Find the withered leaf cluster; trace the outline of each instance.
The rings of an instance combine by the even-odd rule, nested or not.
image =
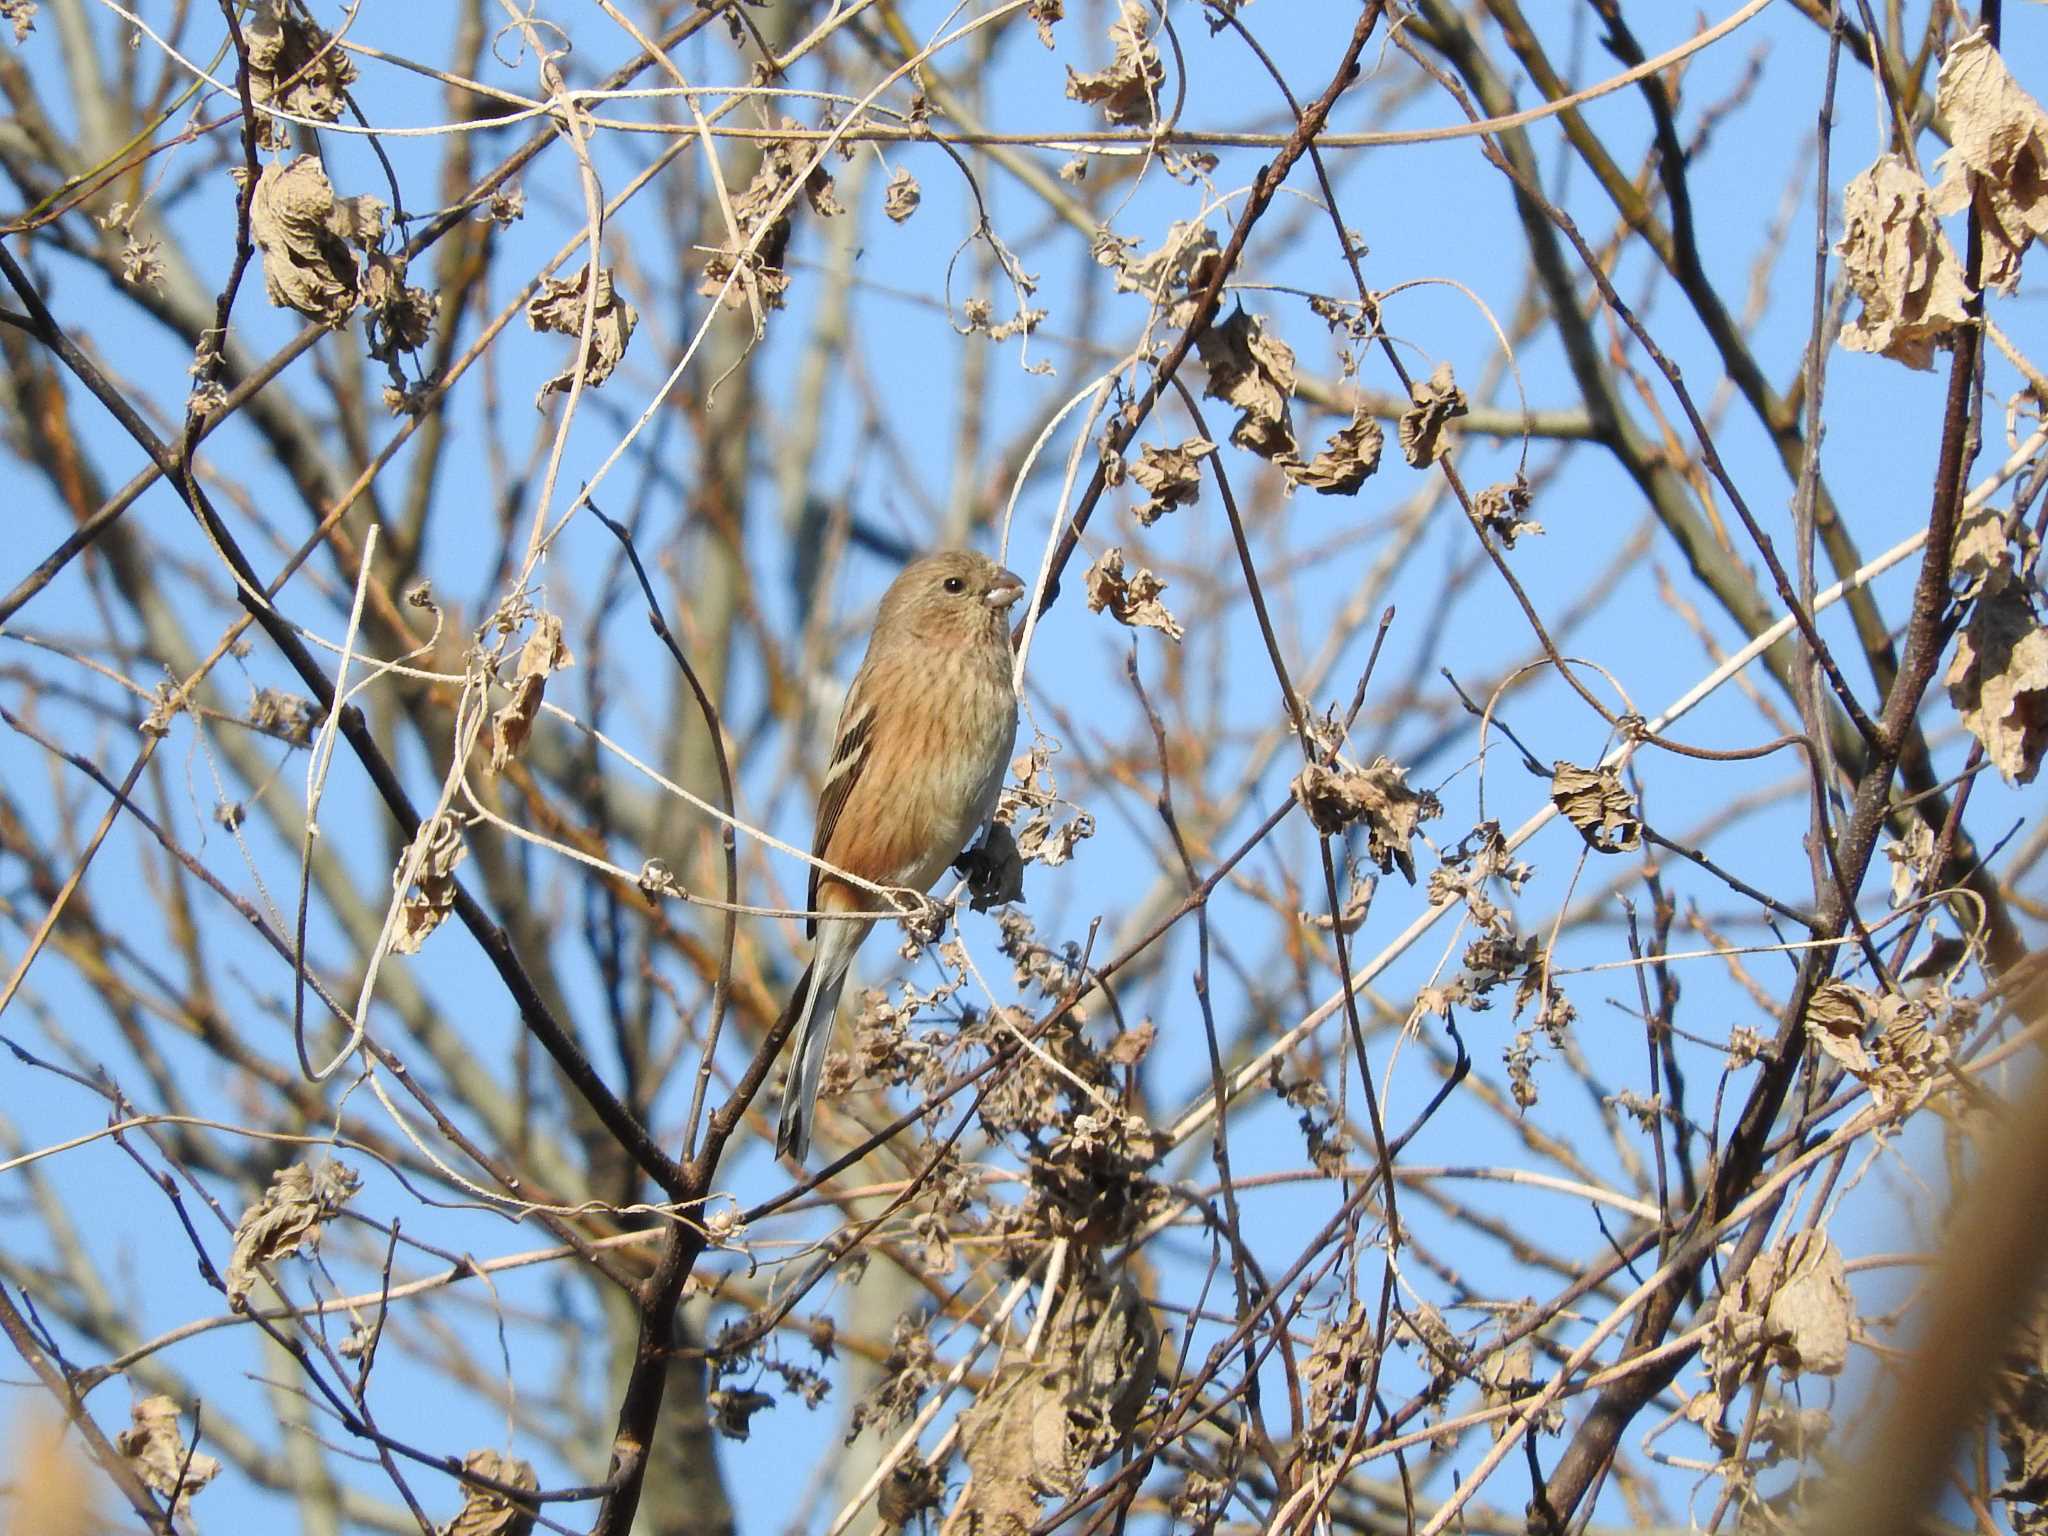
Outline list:
[[[1295,388],[1296,366],[1293,349],[1266,329],[1264,321],[1239,307],[1224,321],[1206,326],[1196,339],[1197,352],[1208,374],[1204,396],[1226,401],[1241,412],[1229,438],[1236,445],[1271,461],[1296,454],[1296,441],[1287,405]]]
[[[1157,93],[1165,73],[1158,51],[1147,36],[1148,10],[1136,0],[1122,0],[1118,17],[1108,31],[1115,52],[1109,65],[1099,71],[1081,75],[1069,66],[1066,93],[1070,99],[1099,105],[1111,124],[1140,124],[1150,122],[1155,116]],[[1038,17],[1042,37],[1050,41],[1050,21],[1042,12]]]
[[[781,308],[789,279],[783,265],[792,231],[794,202],[791,192],[801,176],[804,196],[817,217],[832,217],[845,212],[834,196],[834,181],[820,158],[814,165],[815,146],[798,138],[770,140],[762,146],[760,163],[750,184],[732,201],[738,243],[710,254],[698,291],[709,298],[722,294],[728,308],[745,308],[750,290],[765,309]],[[803,130],[803,124],[784,117],[782,131],[793,134]],[[739,281],[726,286],[739,266]]]
[[[1168,585],[1143,566],[1126,577],[1123,550],[1114,546],[1104,552],[1086,573],[1087,607],[1093,612],[1109,611],[1114,620],[1129,627],[1151,627],[1159,630],[1176,643],[1184,637],[1185,629],[1158,599]]]
[[[1925,1002],[1896,993],[1880,996],[1846,981],[1832,980],[1815,989],[1803,1020],[1809,1042],[1868,1089],[1876,1106],[1887,1114],[1914,1107],[1924,1100],[1950,1057],[1949,1040],[1929,1027],[1933,1016]]]
[[[1363,820],[1368,834],[1368,854],[1384,873],[1398,867],[1410,885],[1415,877],[1411,844],[1422,822],[1440,817],[1443,809],[1433,791],[1416,791],[1405,784],[1406,769],[1381,755],[1362,770],[1339,758],[1329,764],[1309,763],[1292,783],[1294,794],[1319,832],[1334,836]]]
[[[1863,302],[1862,314],[1843,328],[1840,340],[1851,349],[1881,353],[1916,369],[1930,368],[1935,346],[1970,320],[1964,305],[1969,296],[1960,259],[1937,220],[1974,207],[1984,239],[1980,277],[1985,285],[2010,294],[2018,284],[2022,256],[2034,241],[2048,237],[2048,112],[2018,84],[1986,32],[1979,30],[1954,43],[1939,73],[1935,103],[1949,130],[1951,146],[1938,163],[1944,179],[1931,189],[1908,158],[1889,152],[1844,188],[1844,236],[1838,247],[1850,287]]]
[[[150,1490],[173,1501],[170,1512],[174,1520],[190,1520],[189,1500],[218,1474],[221,1465],[215,1457],[188,1449],[183,1437],[178,1404],[167,1395],[152,1395],[136,1401],[131,1408],[131,1425],[115,1436],[115,1448]]]
[[[1561,760],[1554,763],[1550,800],[1596,852],[1611,854],[1632,851],[1640,846],[1641,826],[1633,798],[1611,766],[1584,770]]]
[[[224,1277],[230,1302],[239,1304],[260,1281],[259,1266],[293,1254],[307,1246],[317,1247],[325,1224],[337,1214],[359,1188],[360,1178],[350,1167],[329,1158],[313,1166],[297,1162],[275,1173],[262,1197],[246,1209],[235,1229],[233,1250]]]
[[[543,383],[535,398],[536,408],[545,408],[549,396],[570,391],[580,359],[583,382],[590,387],[602,386],[615,370],[637,325],[638,313],[617,289],[610,267],[596,270],[594,296],[590,294],[591,274],[587,263],[575,276],[566,279],[544,278],[526,305],[526,317],[535,332],[552,332],[578,338],[580,358],[573,356],[570,365]],[[580,347],[587,307],[592,311],[588,351]]]
[[[1845,1366],[1856,1315],[1842,1256],[1824,1230],[1799,1230],[1756,1258],[1737,1283],[1722,1293],[1700,1358],[1709,1375],[1713,1397],[1725,1407],[1741,1387],[1768,1366],[1788,1377],[1808,1373],[1834,1376]]]
[[[991,1383],[961,1418],[960,1444],[972,1475],[951,1518],[967,1531],[1029,1531],[1039,1518],[1041,1499],[1065,1499],[1078,1491],[1088,1471],[1109,1458],[1125,1443],[1154,1384],[1162,1341],[1149,1307],[1127,1276],[1101,1274],[1092,1252],[1078,1250],[1079,1271],[1070,1280],[1034,1356],[1007,1350]]]
[[[1304,464],[1292,457],[1278,461],[1290,486],[1306,486],[1323,495],[1354,495],[1379,466],[1384,443],[1384,430],[1362,405],[1355,410],[1350,422],[1336,431],[1317,454]]]
[[[1975,204],[1985,242],[1981,276],[1985,285],[2010,294],[2017,286],[2021,259],[2031,242],[2048,239],[2048,113],[2019,84],[1985,30],[1980,29],[1954,43],[1939,73],[1936,104],[1950,131],[1951,147],[1937,162],[1945,177],[1936,194],[1941,213],[1958,212],[1966,203]]]
[[[1451,364],[1447,361],[1438,364],[1428,379],[1411,384],[1411,406],[1397,421],[1397,436],[1405,458],[1412,467],[1421,468],[1434,463],[1445,449],[1445,428],[1451,421],[1467,414],[1469,408],[1465,393],[1456,385]]]
[[[1132,254],[1135,242],[1111,234],[1106,228],[1098,231],[1091,246],[1097,263],[1112,269],[1115,290],[1143,295],[1158,308],[1166,323],[1179,329],[1192,321],[1199,295],[1206,290],[1221,254],[1215,232],[1199,221],[1177,221],[1170,224],[1158,248],[1141,255]]]
[[[1216,445],[1204,438],[1194,436],[1171,448],[1148,444],[1141,448],[1138,462],[1129,468],[1130,478],[1149,494],[1149,501],[1137,509],[1136,515],[1141,525],[1150,526],[1176,507],[1193,504],[1199,496],[1200,486],[1199,460],[1215,454]]]
[[[2037,552],[2028,541],[2008,539],[2001,514],[1985,507],[1958,528],[1953,568],[1974,603],[1945,677],[1951,703],[2007,782],[2028,783],[2035,777],[2048,742],[2048,632],[2021,572],[2033,565]]]
[[[424,824],[401,860],[397,873],[401,876],[415,849],[422,854],[417,874],[402,899],[399,925],[391,943],[395,953],[416,955],[427,938],[452,910],[456,892],[454,871],[468,853],[462,838],[462,819],[452,812],[434,817]]]
[[[533,630],[519,651],[511,699],[492,716],[491,771],[501,772],[506,763],[523,752],[542,702],[547,679],[555,672],[572,666],[575,660],[565,641],[563,621],[557,616],[544,610],[534,616]]]
[[[883,206],[885,214],[891,221],[899,224],[908,220],[920,205],[922,196],[919,184],[908,168],[899,166],[893,170],[884,194]]]
[[[272,305],[289,308],[336,330],[345,325],[361,297],[355,250],[371,251],[384,234],[386,206],[372,195],[338,199],[318,157],[302,154],[289,162],[265,164],[258,177],[250,208],[251,236],[263,259],[266,293]]]
[[[1531,506],[1531,489],[1525,476],[1519,473],[1514,480],[1484,488],[1474,498],[1474,510],[1482,525],[1506,548],[1513,548],[1518,538],[1524,535],[1540,535],[1545,531],[1542,524],[1525,518]]]
[[[1916,369],[1931,369],[1935,343],[1968,319],[1964,306],[1968,296],[1961,260],[1939,224],[1932,192],[1904,156],[1888,153],[1844,187],[1843,236],[1837,247],[1850,288],[1862,302],[1861,314],[1842,328],[1840,343],[1848,349],[1883,354]]]
[[[291,141],[290,126],[260,109],[271,106],[299,117],[322,122],[338,121],[346,105],[346,89],[358,78],[354,62],[330,34],[313,21],[299,0],[257,0],[240,24],[248,59],[250,100],[258,109],[255,132],[259,148],[288,149]]]
[[[502,1492],[470,1483],[463,1484],[464,1506],[441,1531],[441,1536],[530,1536],[536,1522],[533,1513],[522,1509]],[[530,1462],[486,1449],[471,1452],[463,1461],[464,1470],[522,1490],[538,1491],[537,1473]]]
[[[1072,859],[1076,845],[1094,834],[1096,824],[1091,814],[1061,799],[1051,768],[1052,748],[1041,740],[1011,763],[1012,780],[1001,792],[993,823],[1011,834],[1017,857],[1024,863],[1039,863],[1051,869]],[[1062,820],[1058,813],[1063,805],[1073,813]]]

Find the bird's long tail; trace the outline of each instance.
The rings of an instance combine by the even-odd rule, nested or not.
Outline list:
[[[840,922],[823,924],[813,960],[798,983],[786,1009],[796,1020],[792,1033],[795,1042],[780,1112],[776,1151],[801,1163],[807,1157],[814,1126],[817,1095],[841,997],[853,956],[868,924]]]

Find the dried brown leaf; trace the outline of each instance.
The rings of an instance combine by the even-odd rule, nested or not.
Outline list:
[[[1177,447],[1142,446],[1137,464],[1129,466],[1129,477],[1150,494],[1150,500],[1135,511],[1140,524],[1150,526],[1176,507],[1194,504],[1200,492],[1199,460],[1215,453],[1216,445],[1204,438],[1196,437],[1182,441]]]
[[[597,270],[589,349],[581,361],[584,383],[591,388],[603,385],[616,368],[637,325],[637,312],[616,289],[611,268]],[[525,307],[530,326],[537,332],[554,332],[578,338],[580,355],[590,267],[586,266],[569,279],[545,279]],[[550,395],[571,390],[579,358],[573,354],[569,366],[543,383],[535,398],[536,408],[544,408]]]
[[[1952,212],[1974,200],[1984,239],[1982,283],[2009,294],[2017,286],[2022,255],[2034,240],[2048,240],[2048,112],[2018,84],[1986,31],[1981,29],[1954,43],[1939,73],[1936,108],[1948,125],[1951,147],[1937,163],[1945,178],[1934,194],[1941,211]]]
[[[519,652],[511,700],[492,715],[491,771],[501,772],[507,761],[521,754],[530,735],[550,675],[573,665],[575,660],[564,640],[562,619],[544,610],[535,616],[534,628]]]
[[[518,1507],[507,1496],[492,1489],[464,1483],[464,1506],[441,1531],[441,1536],[529,1536],[535,1525],[535,1515]],[[487,1450],[477,1450],[464,1457],[464,1470],[524,1490],[538,1490],[538,1479],[534,1468],[526,1461]]]
[[[34,28],[34,19],[39,8],[38,0],[0,0],[0,21],[12,26],[16,45],[24,43]],[[1051,0],[1056,5],[1059,0]]]
[[[1862,302],[1862,313],[1839,334],[1842,346],[1885,355],[1921,371],[1932,367],[1934,344],[1969,319],[1963,307],[1968,296],[1959,259],[1937,221],[1933,195],[1905,158],[1889,153],[1844,187],[1844,235],[1837,247],[1848,284]]]
[[[259,174],[250,209],[252,239],[262,255],[267,297],[273,305],[290,308],[335,329],[344,325],[358,302],[358,272],[351,246],[367,250],[383,235],[385,205],[370,195],[337,200],[319,158],[302,154],[288,163],[267,163]]]
[[[1279,461],[1289,486],[1306,485],[1322,495],[1354,495],[1379,466],[1385,435],[1378,421],[1361,406],[1354,414],[1352,420],[1329,438],[1323,450],[1305,464],[1287,458]]]
[[[1763,1317],[1772,1341],[1773,1361],[1789,1375],[1804,1373],[1835,1375],[1844,1368],[1855,1309],[1840,1252],[1823,1232],[1800,1232],[1776,1249],[1777,1284],[1771,1288]]]
[[[834,184],[821,159],[813,165],[813,146],[802,139],[772,139],[763,145],[760,162],[751,183],[732,202],[739,244],[722,248],[709,256],[698,293],[714,298],[723,292],[727,308],[744,308],[751,289],[765,308],[780,308],[789,282],[783,264],[791,234],[794,202],[788,194],[801,175],[808,204],[820,218],[844,212],[834,196]],[[802,131],[804,125],[785,116],[782,129],[791,134]],[[740,281],[726,288],[737,262],[743,265]]]
[[[256,140],[261,149],[283,149],[290,145],[290,126],[259,109],[268,106],[323,123],[337,120],[345,109],[347,88],[358,76],[352,58],[292,0],[256,0],[251,13],[240,25],[248,57],[250,101],[257,107]]]
[[[1098,232],[1092,247],[1097,262],[1112,269],[1116,291],[1138,293],[1160,306],[1167,324],[1184,327],[1193,317],[1197,295],[1205,290],[1221,254],[1215,231],[1200,221],[1177,221],[1170,224],[1158,248],[1140,255],[1132,254],[1133,242],[1110,234],[1106,229]]]
[[[1063,0],[1029,0],[1027,12],[1035,24],[1040,41],[1049,50],[1054,48],[1053,26],[1064,18]]]
[[[370,330],[369,356],[379,361],[390,362],[399,354],[419,350],[430,337],[439,306],[439,294],[405,283],[408,265],[404,257],[370,251],[360,284],[360,297],[369,312]]]
[[[1381,755],[1362,770],[1338,758],[1334,764],[1311,763],[1293,780],[1292,790],[1318,831],[1333,836],[1362,820],[1368,828],[1368,854],[1383,872],[1398,867],[1411,885],[1415,877],[1410,846],[1422,822],[1442,815],[1442,807],[1432,791],[1417,791],[1404,784],[1406,769]]]
[[[324,1224],[333,1218],[356,1192],[360,1181],[354,1169],[329,1158],[313,1167],[298,1162],[274,1173],[263,1197],[246,1209],[235,1229],[233,1250],[224,1276],[230,1303],[240,1303],[261,1279],[257,1266],[291,1255],[308,1245],[317,1248]]]
[[[1126,1277],[1077,1278],[1071,1282],[1041,1338],[1037,1358],[1007,1351],[994,1379],[960,1421],[960,1441],[972,1478],[951,1518],[965,1529],[993,1533],[1029,1530],[1038,1519],[1040,1499],[1065,1499],[1079,1489],[1088,1471],[1116,1453],[1128,1437],[1155,1381],[1161,1341],[1148,1305]]]
[[[1397,421],[1397,436],[1405,458],[1411,466],[1421,468],[1435,462],[1444,449],[1444,432],[1449,422],[1468,413],[1468,403],[1464,392],[1455,384],[1452,365],[1447,361],[1438,364],[1429,379],[1411,384],[1411,406]]]
[[[212,1456],[188,1450],[182,1434],[178,1404],[169,1396],[155,1395],[136,1401],[131,1408],[131,1426],[115,1436],[115,1447],[149,1489],[172,1500],[170,1515],[175,1522],[190,1519],[189,1503],[193,1495],[208,1484],[220,1470],[220,1462]]]
[[[462,822],[453,815],[440,815],[425,823],[399,864],[401,874],[415,847],[424,850],[417,876],[402,901],[399,926],[392,939],[392,949],[399,954],[415,954],[452,909],[457,889],[453,871],[466,856],[466,847],[462,840]]]
[[[1155,115],[1157,90],[1164,77],[1164,67],[1157,50],[1146,36],[1149,11],[1135,0],[1122,0],[1118,20],[1108,29],[1114,52],[1111,63],[1103,70],[1083,75],[1069,67],[1066,94],[1072,100],[1100,105],[1111,124],[1140,124],[1150,122]],[[1040,34],[1050,47],[1049,23],[1040,17]]]
[[[1271,461],[1294,455],[1297,447],[1287,406],[1296,384],[1295,356],[1285,342],[1267,333],[1263,321],[1239,308],[1224,322],[1207,326],[1197,339],[1197,349],[1208,376],[1204,396],[1227,401],[1242,413],[1229,438],[1234,444]]]
[[[1631,851],[1640,846],[1641,825],[1632,798],[1613,768],[1581,769],[1560,760],[1554,763],[1550,799],[1596,851],[1608,854]]]
[[[2033,781],[2048,743],[2048,631],[2019,586],[2011,586],[1979,600],[1960,637],[1946,677],[1951,702],[2001,774],[2011,783],[2022,784]]]
[[[906,168],[898,166],[892,173],[884,194],[883,209],[890,220],[899,224],[909,219],[921,203],[921,189],[915,177]]]
[[[1126,578],[1122,549],[1112,546],[1091,567],[1086,575],[1087,604],[1091,612],[1107,609],[1118,622],[1130,627],[1151,627],[1161,631],[1178,644],[1186,631],[1158,599],[1168,585],[1142,567]]]
[[[1494,485],[1481,490],[1474,498],[1474,510],[1484,527],[1507,548],[1513,548],[1518,537],[1525,535],[1541,535],[1544,531],[1543,524],[1525,518],[1531,504],[1531,491],[1525,476],[1518,473],[1515,480]]]

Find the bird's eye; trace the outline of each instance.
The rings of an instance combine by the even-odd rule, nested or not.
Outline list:
[[[966,584],[963,578],[956,576],[952,576],[945,579],[943,586],[944,590],[949,594],[957,595],[964,592]]]

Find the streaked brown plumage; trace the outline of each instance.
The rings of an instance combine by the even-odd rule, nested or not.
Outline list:
[[[976,552],[947,550],[906,566],[882,600],[865,658],[847,694],[820,799],[813,857],[881,886],[926,892],[991,818],[1014,742],[1017,717],[1006,614],[1024,589],[1019,578]],[[820,1074],[849,966],[874,920],[811,921],[814,954],[785,1011],[796,1041],[778,1127],[778,1150],[801,1161],[808,1153]],[[807,907],[819,913],[881,913],[891,909],[886,897],[812,867]]]

